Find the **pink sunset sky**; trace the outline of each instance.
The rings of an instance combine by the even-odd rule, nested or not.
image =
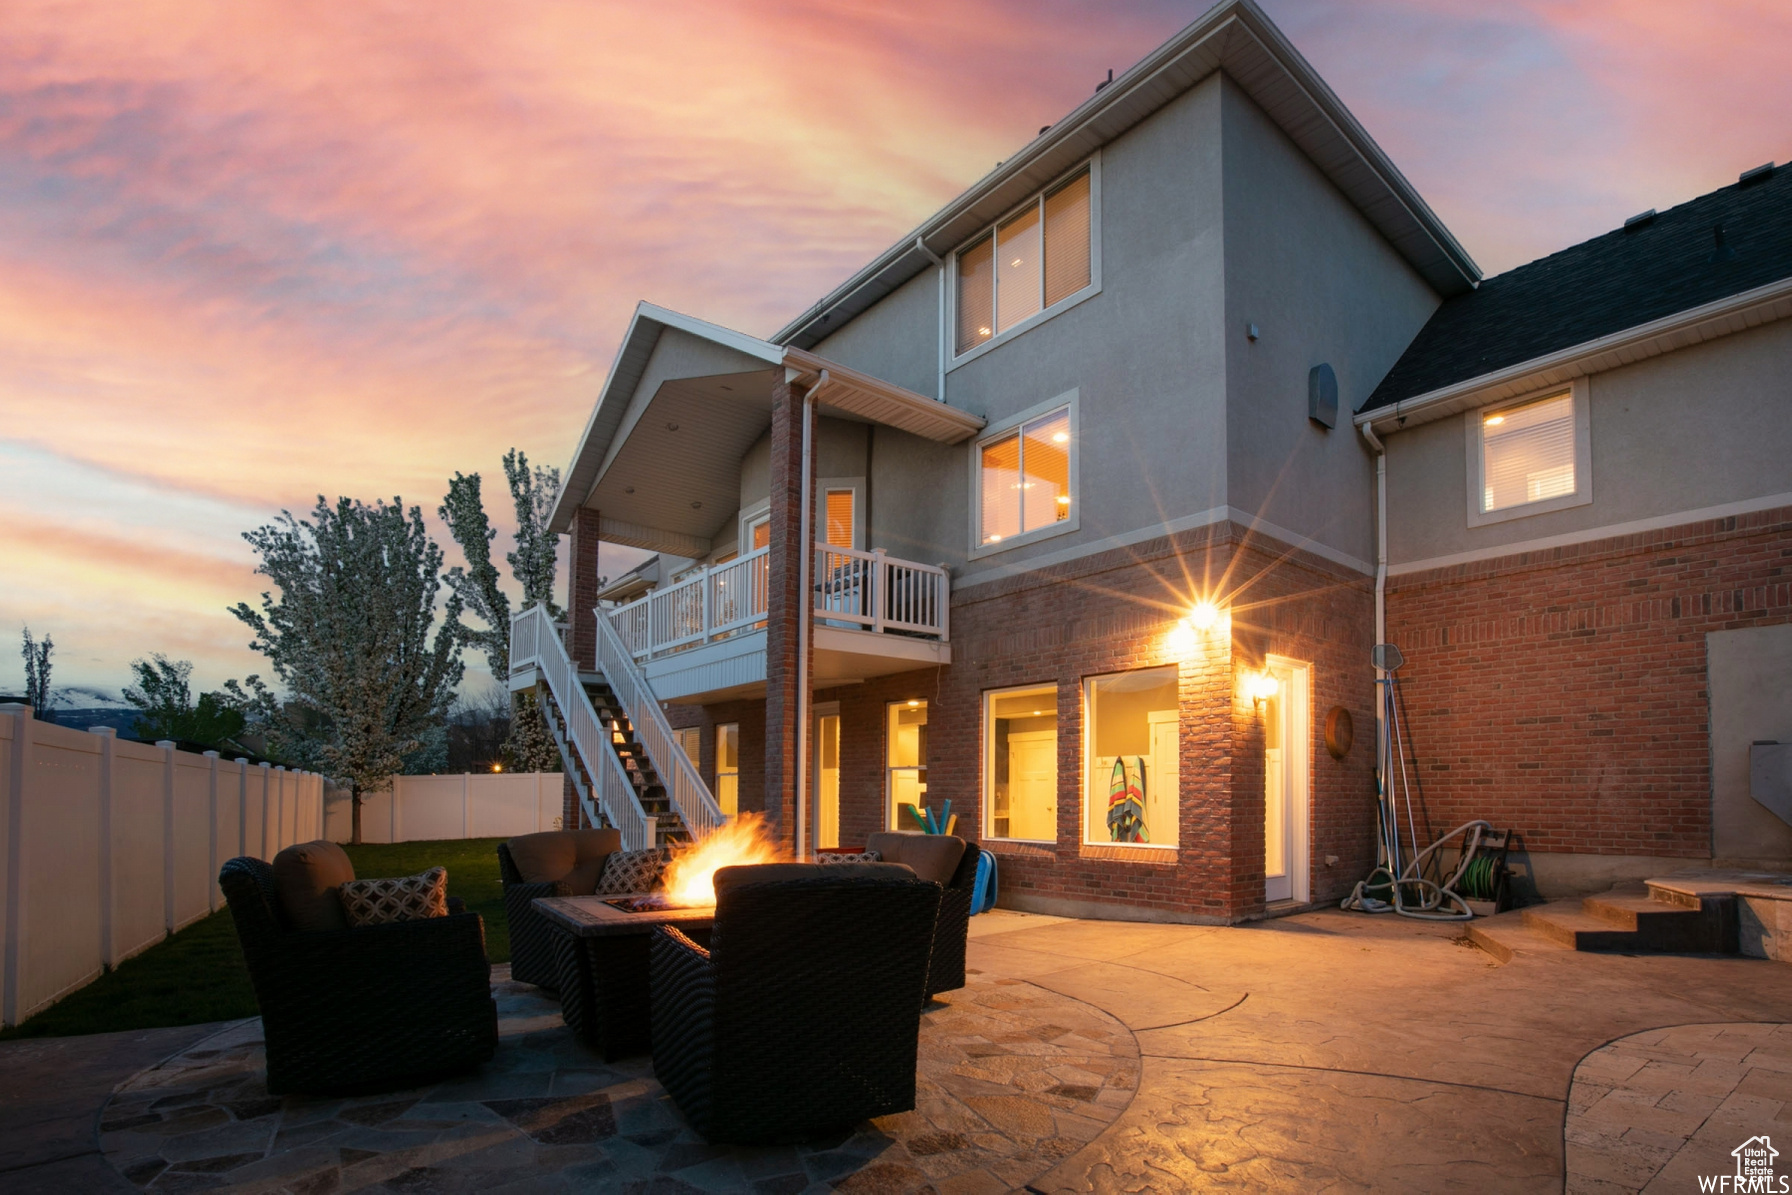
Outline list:
[[[500,453],[514,444],[540,463],[565,465],[636,300],[645,299],[766,336],[906,230],[1204,10],[1202,2],[1055,0],[856,0],[322,4],[145,0],[129,5],[12,0],[0,29],[0,470],[0,693],[22,687],[18,626],[55,635],[57,683],[117,691],[131,659],[158,651],[194,661],[200,687],[266,668],[225,608],[261,590],[241,532],[322,494],[404,498],[433,515],[452,471],[480,471],[501,496]],[[1759,162],[1792,157],[1792,7],[1779,0],[1512,0],[1264,0],[1264,5],[1490,275],[1725,184]],[[639,557],[618,552],[604,561],[611,574]],[[489,683],[469,655],[469,684]]]

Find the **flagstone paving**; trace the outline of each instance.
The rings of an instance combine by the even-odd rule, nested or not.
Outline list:
[[[422,1091],[343,1101],[273,1100],[260,1090],[254,1021],[225,1030],[123,1083],[100,1119],[104,1155],[147,1190],[684,1191],[1186,1191],[1585,1191],[1696,1189],[1697,1166],[1735,1166],[1728,1152],[1750,1136],[1792,1137],[1787,1115],[1792,978],[1786,964],[1741,958],[1580,954],[1539,941],[1502,964],[1464,940],[1459,927],[1323,910],[1237,928],[1078,921],[1000,911],[972,919],[969,987],[923,1017],[919,1108],[795,1148],[754,1151],[709,1147],[692,1136],[654,1083],[646,1058],[606,1067],[570,1041],[553,1005],[528,989],[500,983],[505,1038],[498,1060],[479,1075]],[[15,1119],[37,1114],[56,1078],[35,1063],[20,1079]],[[46,1148],[0,1178],[7,1191],[57,1166]],[[0,1158],[20,1134],[0,1116]],[[0,1070],[28,1059],[5,1043]]]
[[[1792,1175],[1792,1024],[1727,1023],[1685,1025],[1626,1036],[1588,1055],[1575,1070],[1564,1132],[1570,1195],[1616,1195],[1620,1192],[1696,1191],[1702,1176],[1736,1175],[1737,1167],[1732,1151],[1755,1136],[1777,1133],[1788,1164],[1777,1166],[1774,1177]],[[1778,1190],[1777,1181],[1763,1189]]]
[[[426,1193],[601,1190],[666,1192],[1003,1191],[1021,1186],[1099,1135],[1128,1104],[1136,1088],[1139,1066],[1135,1038],[1116,1018],[1074,999],[1013,979],[978,975],[965,990],[947,994],[923,1016],[917,1108],[787,1147],[750,1149],[709,1146],[691,1131],[657,1082],[647,1057],[605,1064],[578,1044],[563,1026],[555,1002],[502,976],[494,988],[499,1004],[501,1041],[497,1057],[477,1074],[423,1088],[350,1099],[269,1096],[258,1020],[234,1023],[121,1085],[101,1114],[100,1139],[106,1158],[127,1179],[147,1191],[289,1192],[306,1195],[373,1189]]]

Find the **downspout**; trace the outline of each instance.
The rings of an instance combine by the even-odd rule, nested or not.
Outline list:
[[[916,236],[914,243],[915,248],[931,261],[937,269],[937,350],[936,354],[937,372],[936,399],[942,403],[946,401],[945,384],[946,362],[946,264],[944,260],[928,248],[922,237]]]
[[[1361,434],[1376,456],[1376,569],[1375,592],[1375,643],[1380,644],[1386,642],[1385,590],[1388,558],[1387,545],[1386,456],[1385,445],[1376,435],[1370,422],[1360,425]],[[1378,686],[1377,717],[1378,747],[1382,742],[1385,729],[1384,701],[1380,700],[1380,690]],[[1376,674],[1378,682],[1385,680],[1385,673],[1377,667]]]

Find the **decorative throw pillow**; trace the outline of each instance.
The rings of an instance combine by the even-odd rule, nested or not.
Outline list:
[[[855,853],[818,853],[816,857],[816,863],[826,865],[860,863],[872,863],[881,862],[881,855],[875,851],[866,851]]]
[[[360,879],[344,883],[339,890],[340,899],[351,926],[356,927],[401,921],[447,916],[446,868],[436,867],[414,876],[398,878]]]
[[[597,886],[597,895],[610,895],[652,892],[660,886],[671,853],[665,848],[651,848],[637,851],[616,851],[607,856]]]

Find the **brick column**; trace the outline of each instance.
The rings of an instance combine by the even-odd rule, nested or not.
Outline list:
[[[596,665],[596,632],[594,608],[597,604],[599,511],[582,507],[577,510],[570,532],[568,591],[568,608],[570,623],[567,647],[576,667],[582,671],[592,671]]]
[[[801,466],[804,389],[781,381],[774,386],[770,465],[770,541],[763,807],[770,827],[785,849],[794,849],[798,736],[797,718],[798,628],[805,606],[800,586],[802,485]]]

